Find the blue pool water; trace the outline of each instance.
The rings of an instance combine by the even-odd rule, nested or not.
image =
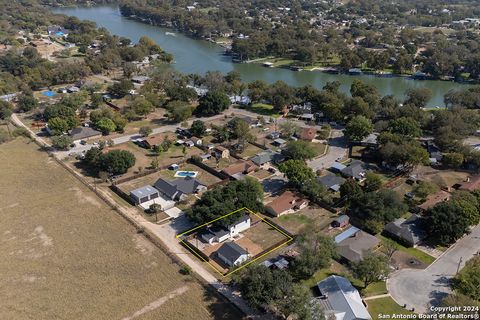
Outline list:
[[[198,174],[196,172],[192,171],[178,171],[176,175],[180,177],[194,177]]]
[[[48,97],[52,97],[56,95],[56,93],[52,91],[46,91],[42,93],[43,95]]]

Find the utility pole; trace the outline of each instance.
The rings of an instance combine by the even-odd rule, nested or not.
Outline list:
[[[459,262],[457,268],[457,269],[456,273],[457,275],[460,269],[461,264],[463,259],[463,257],[460,257]]]

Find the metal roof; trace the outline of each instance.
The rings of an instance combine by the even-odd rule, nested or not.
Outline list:
[[[318,301],[324,301],[323,305],[335,314],[341,316],[341,320],[371,319],[371,317],[364,305],[359,293],[347,279],[339,276],[333,275],[318,283],[317,286],[321,293],[325,298],[319,298]]]
[[[129,193],[139,199],[144,197],[156,194],[158,194],[158,190],[157,190],[151,186],[148,185],[143,187],[131,191],[131,192]]]
[[[233,263],[244,254],[248,254],[248,252],[237,244],[233,242],[228,242],[224,244],[217,250],[218,255],[219,254],[220,254],[229,261]]]

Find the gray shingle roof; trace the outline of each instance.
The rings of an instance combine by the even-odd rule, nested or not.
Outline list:
[[[338,191],[340,186],[345,182],[345,179],[341,177],[337,176],[333,174],[328,174],[326,175],[318,178],[318,181],[327,188],[332,189],[336,191]]]
[[[220,254],[228,260],[233,263],[234,262],[241,256],[249,253],[237,244],[233,242],[228,242],[224,244],[217,250],[218,255],[219,254]]]
[[[157,180],[154,186],[157,189],[172,199],[181,196],[181,194],[192,194],[196,192],[199,187],[204,187],[206,186],[194,178],[188,177],[186,178],[180,178],[175,180],[169,181],[161,178]]]
[[[255,163],[257,165],[261,165],[270,162],[280,162],[284,160],[284,156],[281,154],[270,149],[264,151],[259,153],[251,158],[251,161]]]
[[[359,180],[363,178],[362,174],[366,171],[364,163],[360,161],[354,161],[348,166],[342,170],[341,171],[344,176],[351,177]]]
[[[316,284],[322,295],[324,295],[325,299],[319,298],[318,301],[331,313],[342,315],[341,319],[345,320],[368,319],[372,318],[363,304],[363,303],[359,293],[347,279],[343,277],[333,275]]]
[[[421,226],[422,222],[423,222],[421,217],[414,214],[408,219],[401,218],[389,223],[385,227],[385,231],[402,240],[409,244],[409,245],[414,246],[424,239],[426,236],[426,232]]]
[[[79,127],[72,129],[70,132],[70,136],[74,141],[82,139],[84,139],[100,135],[102,135],[102,133],[101,132],[89,127]]]
[[[351,235],[342,240],[337,242],[337,235],[336,240],[338,251],[341,256],[349,261],[353,262],[357,262],[363,260],[365,254],[369,251],[373,249],[379,244],[379,240],[375,237],[361,230],[356,229],[358,230]],[[352,228],[344,232],[347,232],[353,228]]]

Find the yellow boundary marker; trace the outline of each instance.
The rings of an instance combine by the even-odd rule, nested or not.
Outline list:
[[[286,245],[292,241],[293,241],[293,237],[290,236],[275,226],[270,223],[264,218],[259,215],[248,208],[244,207],[244,208],[239,209],[222,216],[213,220],[188,230],[180,234],[176,235],[177,239],[186,234],[203,227],[209,225],[214,222],[241,211],[245,211],[258,217],[260,220],[276,230],[286,237],[288,239],[286,242],[275,247],[243,265],[225,274],[219,270],[212,264],[201,256],[190,246],[184,240],[180,239],[180,243],[182,243],[196,256],[206,263],[213,269],[223,277],[225,278],[233,273],[238,271],[281,247]]]

